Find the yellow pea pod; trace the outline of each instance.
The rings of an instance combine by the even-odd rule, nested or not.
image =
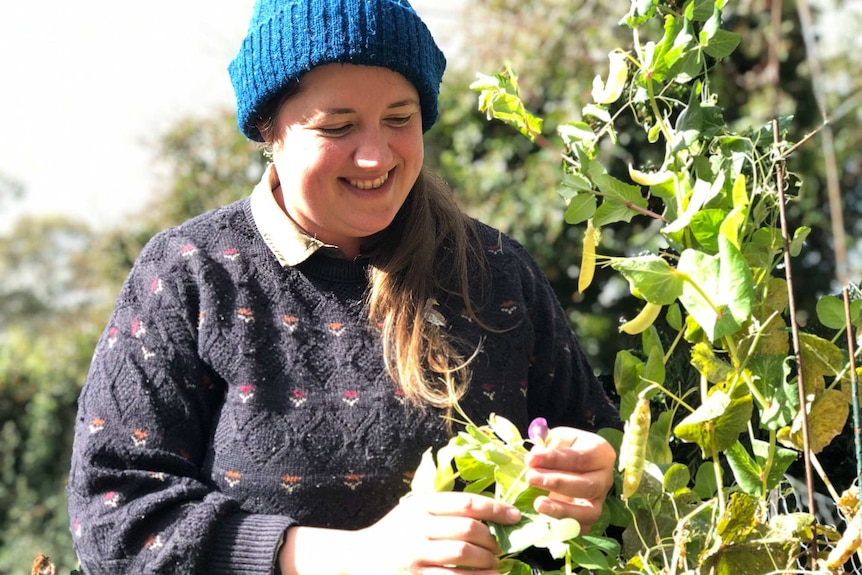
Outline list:
[[[583,243],[582,258],[578,282],[578,289],[579,293],[583,293],[593,281],[596,263],[596,234],[591,218],[588,222]]]
[[[644,308],[632,319],[620,326],[619,330],[630,335],[635,335],[640,333],[649,328],[654,322],[662,309],[662,305],[646,302]]]
[[[857,515],[848,523],[844,534],[831,551],[826,559],[823,563],[824,569],[834,570],[843,566],[850,558],[862,545],[862,517]]]
[[[625,424],[623,438],[620,449],[618,470],[623,473],[622,494],[622,499],[626,500],[636,493],[641,481],[644,471],[647,441],[651,420],[649,402],[645,397],[641,396]]]
[[[628,167],[630,179],[634,182],[646,186],[660,185],[668,181],[673,177],[673,173],[668,171],[645,172],[635,169],[630,163]]]

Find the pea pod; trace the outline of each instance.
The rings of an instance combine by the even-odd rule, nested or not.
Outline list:
[[[662,305],[647,302],[642,310],[631,320],[621,325],[619,330],[630,335],[636,335],[646,330],[653,324],[662,308]]]
[[[583,243],[582,258],[578,282],[578,289],[579,293],[583,293],[589,286],[593,280],[596,263],[596,238],[597,232],[593,226],[591,218],[588,222]]]
[[[644,470],[647,442],[651,418],[649,402],[645,397],[641,396],[625,424],[623,438],[620,449],[618,470],[623,473],[622,494],[622,499],[626,500],[636,493],[641,481]]]

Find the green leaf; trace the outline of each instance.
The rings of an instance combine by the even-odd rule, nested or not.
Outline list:
[[[691,363],[701,375],[703,375],[709,383],[717,383],[724,382],[733,370],[732,366],[716,357],[713,348],[704,342],[699,342],[693,346],[690,356],[691,358]]]
[[[670,445],[671,428],[673,421],[673,411],[661,411],[656,419],[654,419],[650,427],[647,439],[646,459],[659,465],[666,465],[672,463],[673,459],[673,454]]]
[[[713,15],[715,0],[690,0],[685,4],[684,14],[687,19],[694,21],[705,21]]]
[[[725,336],[736,332],[740,327],[720,300],[721,296],[718,289],[718,282],[720,271],[718,256],[710,256],[702,252],[687,248],[681,255],[676,269],[689,280],[684,283],[679,299],[691,318],[703,329],[710,341],[714,342]]]
[[[687,200],[687,204],[682,214],[665,227],[662,231],[665,235],[669,235],[679,231],[690,225],[694,218],[708,202],[717,196],[721,191],[723,186],[724,178],[723,174],[719,174],[714,180],[697,179],[692,189],[690,197]],[[708,235],[709,231],[702,231],[703,235]]]
[[[575,121],[562,124],[558,127],[558,133],[568,146],[575,142],[579,142],[591,145],[596,141],[597,137],[593,129],[588,123],[581,121]]]
[[[849,402],[843,393],[834,389],[827,389],[817,396],[810,408],[808,415],[810,448],[813,453],[818,453],[830,444],[833,439],[841,433],[849,415]],[[778,431],[778,439],[785,445],[798,450],[803,449],[802,421],[800,413],[791,426],[783,428]]]
[[[648,357],[650,357],[654,349],[658,350],[659,356],[664,356],[664,349],[661,338],[655,325],[652,325],[641,333],[641,337],[642,343],[641,347],[644,354]]]
[[[695,483],[693,491],[699,495],[702,499],[706,500],[714,497],[717,491],[717,484],[714,466],[712,462],[703,462],[698,468],[695,478]]]
[[[663,489],[672,494],[687,487],[691,477],[688,467],[680,463],[673,463],[665,472],[663,482]]]
[[[714,37],[716,33],[720,28],[721,24],[721,11],[716,5],[702,27],[699,36],[699,41],[702,46],[708,45],[710,39]]]
[[[745,540],[758,523],[757,516],[758,505],[755,499],[742,493],[735,493],[731,495],[724,513],[719,520],[716,531],[721,540],[723,545],[728,545]]]
[[[471,90],[479,92],[479,109],[487,114],[489,119],[496,118],[516,128],[534,142],[536,135],[541,134],[543,119],[534,116],[527,111],[520,97],[516,74],[510,68],[506,68],[503,72],[492,76],[478,74],[478,80],[469,85]]]
[[[632,0],[630,9],[626,16],[621,20],[620,24],[625,24],[631,28],[636,28],[650,20],[655,15],[658,2],[658,0]]]
[[[684,279],[662,257],[651,255],[617,259],[611,262],[611,267],[619,272],[628,280],[632,292],[647,301],[660,305],[669,305],[682,295],[684,287]]]
[[[612,557],[616,557],[620,551],[620,543],[615,539],[609,537],[590,535],[584,535],[579,539],[585,544],[600,551],[606,555]]]
[[[773,457],[769,459],[770,443],[754,439],[752,446],[754,457],[738,442],[725,452],[729,464],[739,487],[746,493],[754,497],[760,497],[774,488],[783,480],[785,473],[789,467],[797,458],[797,452],[777,446],[773,446]],[[771,465],[767,473],[766,466],[771,460]],[[763,479],[766,474],[765,486]]]
[[[644,369],[644,362],[627,350],[620,350],[616,355],[613,374],[614,382],[617,393],[622,397],[635,390],[640,382],[640,377]]]
[[[489,461],[484,461],[477,460],[473,452],[456,455],[454,459],[455,464],[462,478],[466,481],[473,481],[489,479],[493,480],[494,465]],[[480,449],[475,452],[481,453]]]
[[[844,330],[846,326],[846,314],[844,300],[832,295],[825,295],[820,298],[816,305],[816,313],[821,324],[831,329]],[[858,299],[850,302],[850,320],[853,325],[858,325],[862,317],[862,300]]]
[[[683,441],[696,443],[701,449],[704,457],[709,457],[715,452],[721,452],[731,447],[746,428],[751,418],[753,403],[750,395],[743,395],[739,397],[732,397],[720,390],[714,390],[703,404],[681,421],[674,429],[674,434]]]
[[[720,268],[719,289],[721,293],[725,295],[721,303],[726,303],[737,323],[742,324],[750,319],[754,297],[754,280],[750,268],[738,248],[724,236],[719,236],[719,245]]]
[[[504,554],[510,554],[517,553],[531,547],[538,547],[555,549],[580,535],[580,524],[572,518],[556,519],[549,516],[532,512],[522,512],[522,519],[516,525],[500,525],[492,522],[489,526],[496,538],[501,550]]]
[[[844,354],[838,346],[830,341],[810,333],[801,332],[799,336],[803,378],[806,392],[808,394],[819,392],[825,386],[824,377],[831,377],[837,375],[844,365]]]
[[[801,226],[795,230],[794,235],[790,243],[789,249],[791,257],[797,257],[801,252],[804,243],[811,231],[811,228],[805,226]]]
[[[744,493],[754,496],[759,496],[762,490],[762,485],[759,476],[760,472],[762,471],[745,449],[739,441],[724,452],[737,484]]]
[[[531,575],[532,569],[528,564],[513,558],[505,558],[500,561],[497,570],[500,575]]]
[[[704,48],[704,51],[710,56],[718,60],[724,59],[736,50],[741,40],[741,35],[721,29],[718,29]]]
[[[594,117],[606,123],[611,123],[612,119],[610,113],[606,107],[608,106],[592,104],[585,105],[582,110],[582,115],[585,117]]]
[[[593,217],[597,209],[597,203],[596,196],[591,193],[580,193],[573,197],[570,201],[566,209],[564,218],[567,223],[573,225],[582,223]]]
[[[703,209],[692,215],[690,223],[690,227],[695,238],[705,251],[713,254],[718,252],[718,238],[721,226],[727,215],[727,211],[720,209]]]
[[[712,342],[738,331],[741,325],[749,319],[754,295],[754,283],[750,268],[740,252],[729,240],[720,235],[719,240],[719,255],[709,256],[696,250],[688,249],[681,254],[677,268],[687,280],[683,285],[682,293],[679,298],[681,303],[702,328]]]
[[[667,309],[665,317],[668,324],[672,329],[677,330],[682,329],[682,317],[680,307],[677,303],[672,303]]]
[[[598,549],[591,547],[576,545],[571,545],[570,557],[573,564],[585,569],[596,570],[606,570],[610,569],[607,556]]]
[[[692,90],[688,105],[680,112],[675,126],[676,136],[673,143],[673,152],[681,151],[690,147],[701,135],[704,119],[697,90]]]
[[[760,426],[766,429],[775,430],[789,425],[797,415],[799,406],[797,385],[790,380],[792,369],[785,355],[768,355],[756,354],[749,359],[748,367],[755,385],[767,404],[761,408]]]
[[[664,361],[664,357],[662,351],[659,347],[652,347],[649,354],[642,376],[643,380],[648,384],[655,384],[663,385],[665,381],[666,373]]]
[[[767,481],[766,488],[767,492],[778,486],[780,482],[784,480],[785,473],[788,469],[798,458],[798,452],[778,446],[773,446],[772,463],[767,476]],[[761,469],[765,469],[769,459],[770,443],[759,440],[752,440],[752,448],[756,462]]]
[[[593,188],[591,182],[586,177],[579,173],[567,173],[563,175],[562,183],[562,187],[559,192],[564,199],[569,200],[583,192],[587,192],[592,193]]]
[[[646,209],[647,201],[641,194],[641,188],[624,182],[607,174],[599,174],[593,177],[594,182],[603,196],[603,200],[593,217],[595,227],[602,227],[608,224],[623,221],[629,222],[632,217],[641,213],[630,206],[635,206]]]
[[[671,51],[676,40],[681,31],[684,27],[684,22],[682,18],[672,14],[666,14],[664,22],[664,35],[652,51],[645,50],[644,65],[642,72],[638,76],[640,82],[644,85],[649,82],[663,82],[668,79],[667,54]]]

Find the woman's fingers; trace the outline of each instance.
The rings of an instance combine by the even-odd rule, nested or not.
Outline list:
[[[422,504],[426,510],[433,515],[467,517],[480,520],[506,524],[513,524],[520,520],[520,512],[513,506],[498,501],[488,496],[459,492],[444,492],[421,498]]]
[[[552,428],[546,447],[534,448],[528,456],[527,461],[529,468],[526,479],[530,484],[548,491],[550,496],[537,498],[534,507],[537,511],[558,518],[569,517],[577,519],[585,529],[600,517],[605,496],[613,485],[613,467],[616,455],[610,444],[598,435],[573,428]]]
[[[493,572],[498,563],[499,548],[486,523],[514,524],[521,518],[517,509],[486,496],[459,492],[448,492],[421,496],[413,495],[405,499],[379,522],[363,531],[360,547],[367,551],[376,549],[372,555],[379,556],[380,544],[386,545],[386,563],[404,573],[459,575],[462,571],[475,575],[484,571]]]
[[[580,499],[561,500],[550,497],[540,497],[535,500],[534,507],[537,512],[560,519],[565,518],[575,518],[581,525],[582,533],[588,532],[591,525],[597,521],[601,515],[603,507],[604,497],[592,500]]]

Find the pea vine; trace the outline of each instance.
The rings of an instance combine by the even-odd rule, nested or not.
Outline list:
[[[429,486],[450,489],[455,474],[468,481],[468,489],[483,492],[495,486],[493,496],[517,503],[526,517],[513,532],[495,528],[506,554],[505,573],[530,573],[516,558],[525,545],[545,546],[565,562],[565,573],[745,573],[802,572],[837,573],[862,541],[857,486],[837,494],[816,457],[845,428],[851,403],[851,364],[847,353],[836,344],[846,324],[841,301],[826,295],[816,305],[821,326],[837,331],[832,340],[799,331],[793,320],[792,290],[786,275],[790,260],[801,254],[809,228],[788,230],[784,208],[792,191],[785,165],[795,147],[786,139],[792,116],[737,132],[727,124],[709,81],[713,65],[736,50],[741,37],[721,28],[727,0],[690,0],[681,5],[663,0],[634,0],[620,23],[632,30],[632,46],[609,51],[607,72],[594,78],[591,102],[582,107],[582,117],[557,127],[564,150],[561,194],[566,202],[565,219],[569,224],[586,226],[578,290],[589,290],[596,266],[611,267],[627,281],[632,296],[643,302],[640,313],[619,327],[640,344],[618,353],[613,374],[626,431],[602,430],[619,453],[618,472],[601,521],[589,534],[529,512],[537,491],[522,482],[524,443],[510,423],[495,417],[483,428],[471,423],[439,454]],[[769,501],[785,492],[784,473],[801,456],[821,475],[847,524],[843,533],[834,525],[819,525],[811,512],[779,512]],[[470,87],[479,93],[479,107],[490,117],[506,122],[534,141],[542,136],[543,120],[529,113],[519,96],[517,75],[508,68],[499,74],[483,75]],[[629,224],[637,217],[652,223],[654,249],[632,256],[602,255],[602,230]],[[645,134],[652,160],[632,161],[626,174],[612,174],[603,152],[619,143],[623,129]],[[697,373],[691,384],[665,367],[679,353]],[[675,461],[671,445],[683,443],[699,446],[700,462]],[[851,327],[860,328],[862,303],[857,297],[850,307]],[[622,529],[621,539],[603,535],[610,527]]]

